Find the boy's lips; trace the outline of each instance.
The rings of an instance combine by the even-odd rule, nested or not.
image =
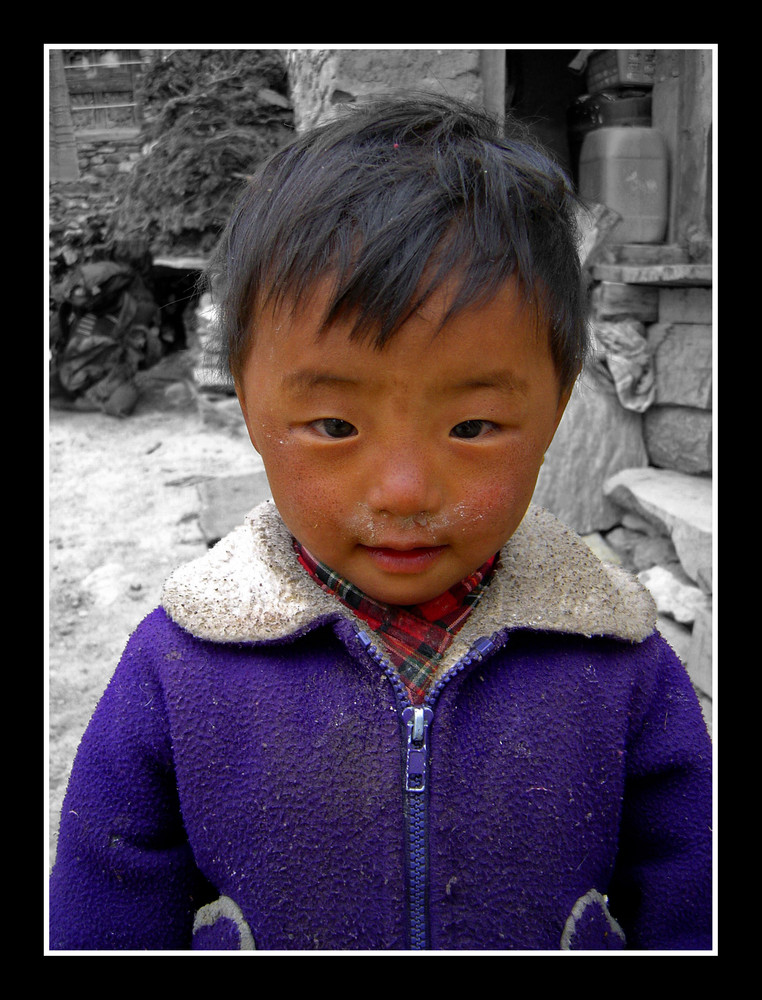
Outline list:
[[[391,545],[369,546],[362,545],[361,547],[378,567],[388,572],[397,573],[417,573],[425,569],[439,557],[446,549],[447,545],[397,546]]]

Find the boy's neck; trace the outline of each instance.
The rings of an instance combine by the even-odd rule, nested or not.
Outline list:
[[[295,539],[294,547],[299,563],[318,586],[338,599],[369,627],[381,642],[404,684],[413,703],[420,703],[428,690],[445,652],[475,606],[491,579],[497,560],[497,554],[476,571],[438,597],[415,606],[392,605],[377,601],[318,561]]]

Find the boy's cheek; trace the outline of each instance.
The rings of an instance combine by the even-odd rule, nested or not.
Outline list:
[[[474,491],[470,496],[454,506],[452,518],[456,532],[473,537],[494,535],[506,541],[515,530],[522,518],[531,499],[534,485],[524,481],[519,482],[507,478],[493,482],[489,487]]]
[[[265,433],[259,448],[255,445],[262,458],[272,493],[282,516],[288,520],[322,521],[335,515],[346,499],[347,489],[341,490],[338,477],[331,477],[313,463],[305,459],[298,447],[285,436]]]

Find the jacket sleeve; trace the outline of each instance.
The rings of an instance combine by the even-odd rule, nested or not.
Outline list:
[[[646,641],[647,669],[632,710],[633,731],[627,752],[627,772],[617,866],[609,890],[610,910],[625,930],[629,949],[670,950],[711,950],[712,944],[712,813],[711,744],[697,698],[684,667],[658,633]]]
[[[78,750],[63,807],[56,856],[49,884],[50,948],[68,950],[169,950],[190,948],[193,913],[211,898],[210,890],[195,865],[182,822],[173,767],[168,725],[160,683],[140,650],[140,627],[130,640],[121,661],[92,718]]]

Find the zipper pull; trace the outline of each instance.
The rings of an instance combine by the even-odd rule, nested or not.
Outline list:
[[[480,659],[494,650],[496,644],[493,638],[484,636],[475,641],[471,649],[471,654],[476,654],[476,658]]]
[[[403,709],[402,716],[407,731],[406,754],[405,789],[410,792],[423,792],[426,787],[426,782],[428,750],[427,739],[429,725],[433,716],[433,712],[430,708],[421,706],[413,706]]]

